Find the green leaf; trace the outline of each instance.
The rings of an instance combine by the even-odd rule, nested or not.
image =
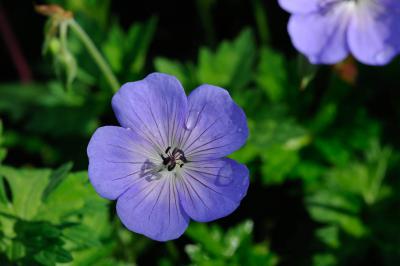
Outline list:
[[[133,74],[137,74],[141,72],[145,64],[147,53],[154,36],[156,30],[158,19],[154,16],[147,21],[142,25],[133,25],[129,30],[127,37],[127,43],[131,45],[128,48],[126,53],[127,57],[125,59],[125,66],[130,65],[129,69]]]
[[[272,266],[277,264],[277,257],[267,249],[266,244],[253,244],[251,239],[253,228],[253,223],[250,221],[246,221],[224,232],[218,226],[211,226],[209,227],[205,224],[192,223],[187,231],[187,235],[194,240],[196,244],[187,245],[185,249],[191,260],[193,265],[209,266],[216,265],[248,265],[253,266],[261,265]]]
[[[68,173],[72,164],[66,164],[54,171],[46,169],[16,169],[4,166],[0,166],[0,180],[6,180],[10,187],[12,201],[8,200],[3,183],[1,183],[0,214],[0,227],[9,240],[6,242],[5,251],[9,258],[18,259],[31,264],[32,260],[45,265],[54,265],[60,263],[70,262],[73,254],[77,263],[81,259],[87,262],[89,254],[92,262],[97,263],[93,258],[101,259],[109,254],[109,250],[115,244],[111,240],[103,249],[99,249],[102,239],[110,234],[111,230],[108,220],[108,210],[107,201],[98,196],[88,182],[87,173],[83,172],[74,174]]]
[[[320,138],[315,140],[314,144],[317,149],[326,160],[333,165],[342,166],[347,164],[351,156],[348,148],[341,140],[337,138],[333,138],[327,139]]]
[[[300,54],[299,55],[297,59],[297,71],[301,81],[299,86],[301,90],[302,90],[306,89],[311,82],[315,77],[317,73],[318,68],[319,67],[315,65],[310,63],[308,59],[304,56]]]
[[[300,159],[297,151],[289,150],[277,145],[269,148],[262,154],[262,158],[264,162],[261,168],[263,176],[263,182],[267,184],[271,184],[282,183],[287,177],[294,167],[299,163]]]
[[[144,67],[147,54],[149,48],[155,32],[158,21],[156,17],[152,17],[144,23],[136,23],[132,25],[127,32],[124,32],[120,25],[114,22],[111,27],[106,41],[102,45],[102,49],[113,70],[120,75],[126,76],[132,79],[132,75],[139,76]]]
[[[51,171],[46,169],[42,170],[30,169],[22,169],[18,170],[7,166],[0,166],[0,176],[3,176],[10,186],[12,198],[12,204],[10,205],[0,204],[0,211],[2,211],[16,216],[23,219],[32,219],[37,213],[42,204],[41,197],[42,199],[42,194],[47,184]]]
[[[332,254],[326,253],[322,253],[320,254],[316,254],[313,258],[313,266],[334,266],[338,265],[337,261],[334,255]]]
[[[43,202],[44,201],[45,201],[51,192],[60,184],[70,171],[72,168],[73,164],[72,162],[68,162],[52,172],[50,176],[50,181],[46,187],[42,195]]]
[[[0,120],[0,166],[2,162],[5,158],[7,153],[7,150],[6,149],[2,147],[4,142],[3,131],[3,125],[1,119]],[[1,184],[0,186],[0,191],[1,189]]]
[[[351,160],[346,164],[331,168],[320,182],[311,186],[307,199],[307,203],[308,209],[311,215],[316,221],[332,226],[336,226],[351,236],[358,238],[366,235],[369,231],[361,216],[362,212],[366,206],[374,204],[385,196],[387,190],[383,182],[392,153],[390,148],[381,148],[375,141],[365,153],[364,160]],[[326,238],[324,241],[337,246],[331,238],[328,242]]]
[[[225,41],[220,44],[216,52],[213,52],[206,48],[201,48],[198,55],[197,78],[199,83],[201,84],[205,83],[212,84],[227,88],[236,89],[244,88],[250,81],[252,77],[252,67],[255,57],[255,44],[253,34],[250,29],[244,29],[241,33],[235,40],[231,42]]]
[[[39,215],[44,219],[56,222],[64,221],[68,216],[81,215],[88,216],[88,220],[97,219],[96,214],[103,214],[107,209],[107,201],[98,196],[88,181],[87,172],[80,172],[76,173],[72,173],[65,177],[62,183],[57,186],[47,197],[46,205],[41,208]],[[98,223],[101,219],[97,221],[93,221],[93,225],[98,224],[93,228],[101,229],[101,223]],[[68,205],[64,203],[68,201]]]
[[[185,89],[190,83],[188,77],[188,71],[184,65],[177,61],[166,59],[168,58],[157,57],[154,61],[154,66],[157,71],[175,76],[183,85]]]
[[[266,47],[263,47],[260,52],[260,61],[258,66],[256,78],[255,79],[259,87],[263,89],[269,98],[272,102],[276,102],[282,100],[285,95],[285,91],[287,90],[289,86],[287,70],[287,66],[285,62],[285,58],[280,54]]]
[[[252,139],[252,145],[258,149],[258,152],[263,162],[261,166],[262,176],[263,182],[267,184],[276,183],[280,183],[284,181],[300,162],[299,152],[304,147],[310,144],[311,140],[310,134],[301,126],[296,123],[293,118],[287,115],[284,109],[274,106],[269,106],[268,114],[261,109],[259,109],[260,115],[254,123],[254,128],[250,127],[251,130],[250,135]]]
[[[63,231],[63,236],[67,239],[73,242],[74,248],[74,249],[78,249],[80,250],[93,247],[97,247],[101,246],[101,242],[100,242],[99,238],[95,237],[97,233],[93,231],[92,228],[86,225],[82,224],[78,224],[73,226],[68,227],[64,230]]]
[[[50,82],[45,84],[32,83],[23,85],[10,83],[8,84],[0,84],[0,112],[5,113],[13,120],[18,120],[24,115],[31,114],[33,110],[38,107],[52,107],[62,105],[66,106],[75,105],[80,102],[77,98],[72,96],[64,91],[60,83],[54,82]]]

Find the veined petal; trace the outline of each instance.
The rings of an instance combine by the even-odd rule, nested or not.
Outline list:
[[[173,140],[177,138],[183,125],[184,119],[187,112],[187,99],[183,88],[180,83],[175,77],[166,74],[154,73],[149,75],[144,79],[140,81],[127,83],[115,94],[112,100],[112,106],[119,122],[124,127],[132,129],[159,148],[160,155],[168,146],[172,146]]]
[[[144,235],[155,240],[164,241],[175,239],[182,235],[189,223],[189,218],[182,208],[175,183],[176,180],[173,173],[164,173],[162,177],[158,179],[143,179],[128,190],[118,199],[117,206],[117,213],[124,225],[130,230]]]
[[[309,13],[318,10],[318,6],[321,1],[322,0],[279,0],[278,2],[282,8],[291,13]]]
[[[143,167],[149,163],[149,159],[158,160],[157,153],[150,143],[131,130],[119,127],[111,126],[97,128],[90,141],[87,150],[89,161],[89,171],[88,169],[89,178],[96,191],[103,197],[109,199],[115,199],[119,196],[138,180],[143,173]]]
[[[296,14],[292,15],[289,21],[288,28],[293,44],[296,48],[298,50],[307,56],[312,63],[333,64],[341,61],[348,55],[347,36],[347,29],[354,3],[345,1],[346,2],[336,3],[333,4],[323,12],[316,12],[309,14]]]
[[[178,190],[182,205],[187,214],[196,221],[205,222],[217,219],[228,215],[238,207],[242,199],[246,194],[249,184],[249,173],[247,167],[236,162],[230,159],[225,158],[221,159],[185,164],[178,185]]]
[[[210,85],[202,85],[194,90],[188,97],[189,110],[185,125],[186,129],[180,140],[180,146],[188,160],[199,160],[213,158],[220,158],[225,156],[240,148],[245,142],[248,136],[248,129],[245,115],[243,111],[239,106],[235,104],[227,91],[221,88]]]
[[[394,12],[399,12],[400,10],[400,1],[396,0],[380,0],[379,2],[383,5],[388,8],[390,8],[389,12],[390,11],[391,12],[396,11]]]
[[[362,63],[373,65],[383,65],[388,63],[400,51],[400,11],[391,6],[387,3],[388,7],[373,1],[369,1],[360,3],[350,23],[348,33],[348,40],[350,49],[353,55]]]

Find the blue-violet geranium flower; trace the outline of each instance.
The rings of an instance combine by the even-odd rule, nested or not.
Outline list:
[[[203,85],[197,88],[187,98],[181,84],[174,76],[154,72],[142,80],[125,84],[113,97],[112,106],[116,116],[122,127],[108,126],[100,127],[93,135],[87,149],[89,160],[89,178],[97,193],[103,197],[112,200],[117,200],[117,213],[124,225],[132,231],[142,234],[159,241],[165,241],[177,238],[186,230],[190,219],[202,222],[210,221],[226,216],[235,210],[246,193],[249,185],[249,173],[247,167],[225,157],[241,147],[248,137],[248,129],[245,115],[241,108],[235,104],[226,90],[212,85]]]
[[[389,62],[395,56],[400,52],[400,0],[279,0],[280,6],[292,14],[287,27],[293,43],[297,50],[306,55],[312,63],[333,64],[341,61],[350,53],[358,60],[364,64],[375,65],[383,65]]]

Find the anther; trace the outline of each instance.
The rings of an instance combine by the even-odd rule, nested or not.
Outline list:
[[[166,154],[168,154],[169,150],[170,152],[171,147],[169,145],[165,151]]]
[[[171,150],[171,146],[170,146],[165,150],[165,154],[160,154],[161,158],[162,158],[162,162],[164,166],[167,166],[168,171],[172,171],[178,164],[181,169],[183,167],[184,163],[188,162],[187,161],[182,150],[176,147],[173,148],[172,153]]]

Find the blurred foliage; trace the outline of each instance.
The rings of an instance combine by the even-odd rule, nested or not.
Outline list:
[[[253,244],[252,241],[253,223],[250,221],[246,221],[234,227],[225,232],[222,231],[220,227],[214,226],[207,227],[205,224],[193,224],[186,233],[196,244],[191,244],[186,246],[185,249],[191,260],[191,265],[207,266],[208,265],[255,265],[259,265],[272,266],[277,264],[277,257],[272,253],[269,250],[265,243]]]
[[[193,63],[182,64],[178,62],[164,58],[156,58],[154,64],[157,71],[174,75],[180,80],[185,88],[191,88],[195,85],[207,83],[227,88],[236,89],[244,88],[250,81],[252,74],[252,68],[255,58],[255,44],[253,34],[250,29],[246,29],[233,41],[224,41],[220,43],[216,51],[212,51],[205,47],[201,47],[198,54],[197,64],[193,66]]]
[[[140,79],[150,72],[157,71],[175,75],[182,83],[188,93],[200,84],[207,83],[225,87],[246,113],[251,134],[245,146],[229,156],[249,166],[251,174],[250,189],[240,208],[231,216],[209,224],[191,223],[183,238],[166,243],[157,243],[124,229],[116,217],[112,204],[97,195],[88,181],[86,147],[91,135],[99,125],[116,124],[110,105],[112,91],[100,67],[77,34],[56,21],[48,20],[43,37],[44,61],[34,67],[42,78],[30,84],[0,83],[0,265],[7,265],[184,265],[313,265],[318,266],[341,265],[380,265],[391,266],[400,264],[400,235],[397,228],[400,222],[399,139],[400,110],[398,103],[400,83],[397,78],[400,68],[398,62],[382,68],[370,68],[358,65],[351,59],[333,67],[311,65],[301,56],[293,56],[293,51],[286,51],[271,22],[266,4],[258,0],[251,1],[250,6],[255,25],[241,26],[232,39],[225,36],[214,25],[219,5],[235,5],[237,1],[196,1],[197,13],[205,36],[195,49],[194,57],[171,58],[157,51],[156,37],[166,33],[159,31],[163,16],[153,15],[125,26],[110,12],[112,4],[109,0],[54,0],[49,2],[58,4],[73,12],[75,21],[85,30],[120,83]],[[169,39],[174,44],[174,35]]]

